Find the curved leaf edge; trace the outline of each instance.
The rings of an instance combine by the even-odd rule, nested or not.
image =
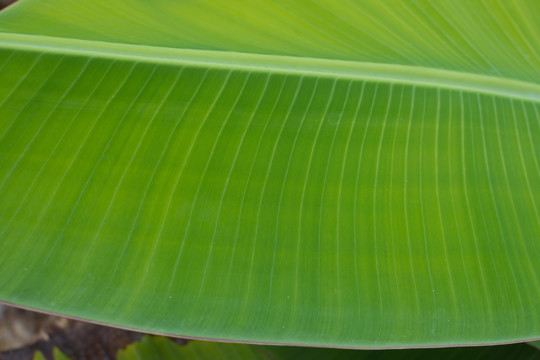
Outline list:
[[[528,339],[511,339],[503,341],[499,341],[476,343],[453,343],[439,344],[417,345],[402,345],[376,346],[343,346],[339,345],[335,346],[315,343],[291,343],[271,342],[257,341],[238,339],[229,339],[193,336],[169,333],[136,327],[125,326],[98,320],[72,315],[68,313],[60,313],[43,308],[24,305],[23,304],[0,300],[0,304],[49,315],[67,318],[72,320],[81,321],[98,325],[111,327],[129,331],[139,332],[144,334],[184,339],[226,343],[278,346],[310,347],[334,349],[369,350],[388,350],[411,349],[429,349],[444,348],[467,347],[476,347],[500,345],[506,345],[522,343],[527,343],[536,348],[535,342],[540,344],[540,337]]]

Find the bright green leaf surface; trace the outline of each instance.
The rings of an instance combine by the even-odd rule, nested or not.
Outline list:
[[[540,12],[538,1],[473,3],[464,1],[366,2],[362,6],[348,1],[286,2],[122,1],[23,0],[0,15],[0,123],[0,300],[132,328],[194,337],[278,343],[355,347],[415,346],[539,339],[540,335],[540,26],[533,14]]]

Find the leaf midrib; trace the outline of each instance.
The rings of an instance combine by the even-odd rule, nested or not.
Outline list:
[[[512,98],[540,103],[540,84],[512,79],[457,71],[415,66],[302,57],[270,55],[222,51],[185,49],[76,39],[0,32],[0,47],[21,50],[66,54],[77,56],[87,56],[139,62],[149,62],[183,66],[206,67],[261,72],[267,72],[306,76],[328,77],[409,85],[451,89]]]

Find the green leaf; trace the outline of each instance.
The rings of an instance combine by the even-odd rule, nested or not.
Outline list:
[[[55,360],[69,360],[70,358],[68,357],[59,350],[58,348],[54,347],[52,351],[53,351],[53,355]],[[33,360],[46,360],[46,359],[42,352],[38,351],[37,350],[34,354]]]
[[[258,346],[239,344],[221,343],[202,341],[191,341],[185,345],[179,345],[164,337],[156,336],[144,336],[141,340],[130,345],[124,350],[120,350],[117,355],[118,360],[123,360],[142,359],[149,360],[153,359],[160,360],[176,359],[223,360],[235,359],[256,360],[267,360],[270,358],[264,354]]]
[[[526,344],[516,344],[500,346],[429,349],[383,350],[360,350],[326,349],[299,347],[284,347],[220,343],[201,341],[191,341],[186,345],[178,345],[166,338],[145,336],[142,340],[132,344],[125,349],[118,352],[118,360],[147,360],[190,359],[229,360],[243,359],[248,360],[264,359],[279,360],[314,360],[318,359],[331,360],[354,360],[371,359],[386,360],[413,359],[432,359],[449,360],[454,359],[495,360],[499,359],[528,360],[540,359],[540,352]]]
[[[540,339],[540,26],[534,15],[540,10],[538,1],[491,2],[445,1],[354,2],[346,1],[216,1],[57,0],[22,0],[0,15],[0,299],[7,302],[129,328],[193,337],[255,342],[347,347],[399,347],[490,343]]]

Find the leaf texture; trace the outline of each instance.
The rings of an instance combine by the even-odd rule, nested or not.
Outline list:
[[[85,1],[53,0],[46,2],[23,0],[0,15],[0,265],[0,300],[129,328],[193,337],[272,343],[348,347],[393,347],[473,344],[529,340],[540,337],[540,145],[539,26],[530,15],[540,10],[537,2],[397,2],[395,7],[382,2],[314,1],[244,2],[94,1],[90,11]]]

